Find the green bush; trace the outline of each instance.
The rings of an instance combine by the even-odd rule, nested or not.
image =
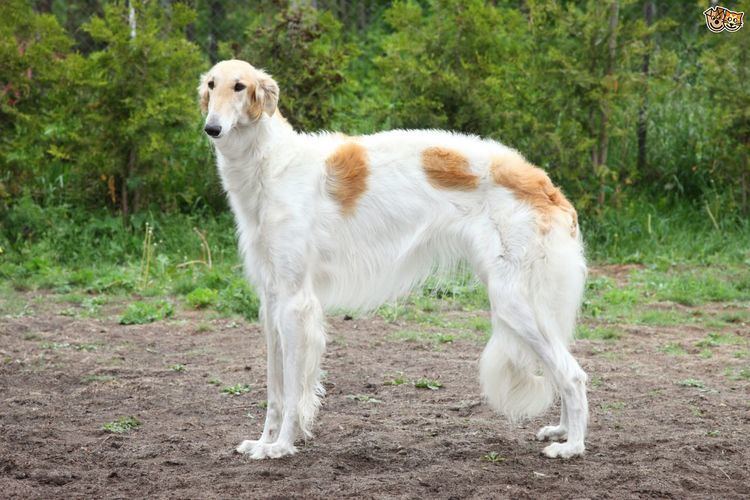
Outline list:
[[[195,309],[202,309],[214,305],[217,301],[219,295],[217,291],[209,288],[197,288],[189,293],[186,297],[188,304]]]
[[[173,306],[165,300],[154,302],[145,302],[139,301],[129,304],[125,312],[120,318],[119,322],[124,325],[143,324],[151,323],[172,316],[174,311]]]

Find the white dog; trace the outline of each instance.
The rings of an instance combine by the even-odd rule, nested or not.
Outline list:
[[[587,423],[586,375],[568,351],[584,287],[586,268],[575,210],[543,171],[529,164],[518,152],[494,141],[444,131],[394,131],[354,137],[333,133],[306,134],[296,132],[278,112],[279,86],[269,75],[240,60],[220,61],[201,78],[199,89],[202,110],[207,114],[205,129],[215,147],[219,172],[235,217],[246,274],[261,298],[261,319],[267,339],[267,416],[260,440],[242,442],[236,450],[258,459],[294,454],[299,431],[308,438],[324,391],[319,382],[321,359],[325,349],[324,310],[331,307],[367,309],[409,292],[435,270],[447,270],[466,260],[487,288],[490,297],[493,334],[480,359],[480,387],[491,407],[513,419],[536,415],[548,407],[559,392],[562,406],[560,425],[541,428],[536,438],[568,441],[552,443],[543,450],[547,456],[566,458],[582,454]]]

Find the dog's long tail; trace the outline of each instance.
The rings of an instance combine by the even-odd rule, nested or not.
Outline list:
[[[502,292],[493,297],[491,292],[493,334],[480,358],[480,382],[483,394],[490,406],[513,421],[535,416],[546,410],[555,399],[556,389],[552,374],[540,371],[539,359],[532,351],[525,336],[518,326],[529,324],[538,329],[555,348],[566,349],[573,336],[586,276],[586,268],[580,236],[577,231],[571,235],[570,226],[559,224],[551,228],[547,234],[533,238],[534,242],[519,274],[522,299],[518,299],[515,292]],[[524,314],[511,304],[523,304],[530,313]],[[507,291],[508,287],[498,287]]]

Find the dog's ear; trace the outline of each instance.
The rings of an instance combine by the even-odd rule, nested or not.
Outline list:
[[[206,114],[208,111],[209,97],[208,78],[208,73],[201,75],[200,82],[198,89],[200,104],[201,113]]]
[[[248,113],[252,119],[256,120],[260,118],[263,112],[267,113],[271,117],[277,109],[279,95],[279,88],[277,83],[270,76],[259,70],[255,84],[248,86]]]

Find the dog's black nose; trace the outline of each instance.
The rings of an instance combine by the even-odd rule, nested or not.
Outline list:
[[[210,136],[213,137],[217,137],[220,135],[222,128],[220,125],[213,125],[209,124],[204,127],[204,131]]]

